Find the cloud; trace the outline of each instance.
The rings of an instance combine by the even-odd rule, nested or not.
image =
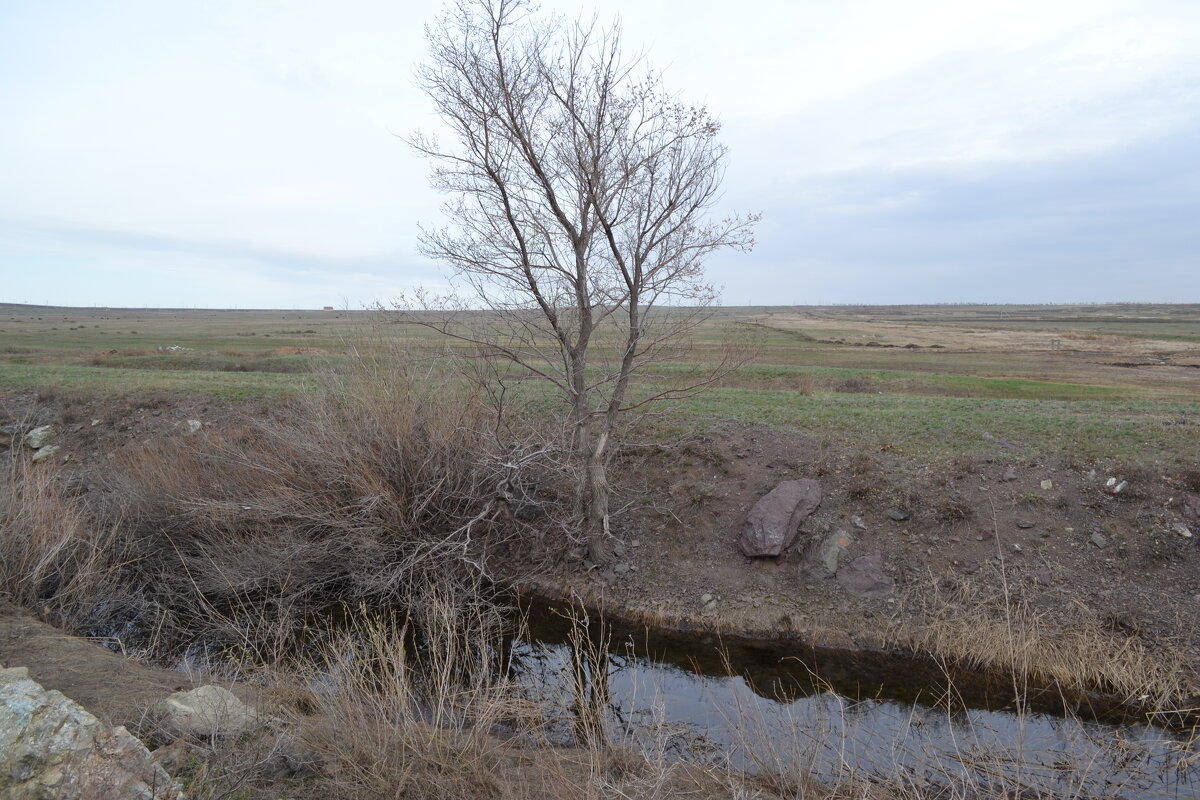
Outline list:
[[[407,251],[383,252],[364,256],[330,257],[307,252],[270,249],[238,241],[200,240],[144,232],[91,228],[0,218],[0,269],[13,277],[2,287],[5,302],[42,302],[49,286],[65,304],[124,306],[175,306],[300,308],[334,304],[358,307],[388,300],[421,284],[440,288],[443,279],[437,267]]]
[[[1024,164],[924,165],[894,170],[861,169],[813,177],[804,183],[780,185],[763,203],[771,210],[753,260],[762,262],[756,281],[775,273],[793,301],[900,303],[955,300],[991,302],[1156,301],[1200,302],[1200,169],[1200,140],[1186,132],[1100,153]],[[733,277],[725,267],[726,284],[737,288],[734,303],[754,284],[749,273]]]

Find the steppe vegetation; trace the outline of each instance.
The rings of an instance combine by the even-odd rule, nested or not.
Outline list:
[[[665,740],[614,730],[565,748],[560,725],[494,669],[512,623],[496,613],[504,586],[540,574],[547,585],[648,622],[805,639],[806,631],[753,610],[686,613],[635,605],[620,593],[620,582],[580,572],[571,535],[571,475],[540,451],[554,398],[515,372],[505,400],[520,410],[502,431],[495,425],[494,399],[462,375],[473,351],[379,312],[111,310],[4,306],[0,315],[0,380],[6,425],[56,425],[68,461],[34,464],[13,435],[0,513],[5,521],[0,581],[7,596],[71,631],[104,638],[151,659],[235,672],[273,692],[327,766],[321,777],[291,786],[253,777],[254,748],[229,748],[193,765],[195,796],[497,797],[844,796],[982,796],[1015,797],[1021,788],[983,762],[970,774],[931,760],[919,782],[907,766],[890,776],[845,774],[832,784],[813,781],[802,743],[756,742],[757,767],[668,756]],[[749,435],[811,443],[816,460],[792,454],[798,474],[822,474],[845,494],[844,514],[875,497],[926,510],[929,532],[960,524],[989,528],[1000,542],[995,509],[952,494],[994,468],[1053,464],[1057,482],[1093,469],[1132,477],[1129,502],[1094,511],[1112,537],[1111,525],[1150,524],[1166,499],[1200,490],[1197,454],[1200,308],[1194,306],[970,307],[723,309],[692,335],[688,360],[651,365],[638,373],[633,391],[656,392],[710,366],[732,333],[755,338],[755,360],[705,393],[680,399],[638,422],[615,463],[623,544],[659,535],[668,545],[696,549],[703,530],[732,546],[738,507],[724,492]],[[1194,703],[1196,662],[1194,543],[1168,537],[1129,545],[1129,579],[1182,580],[1162,587],[1164,618],[1115,613],[1089,597],[1046,608],[1009,551],[990,584],[986,568],[954,582],[936,571],[950,562],[930,549],[925,591],[919,575],[902,583],[895,607],[836,601],[818,585],[804,587],[815,619],[842,625],[858,639],[1012,673],[1014,684],[1048,677],[1064,690],[1106,690],[1160,716]],[[703,579],[704,561],[659,563],[658,552],[641,556],[638,594],[670,600],[680,576]],[[1035,487],[1012,492],[1012,517],[1084,513]],[[687,523],[655,535],[659,507]],[[204,420],[202,432],[186,437],[177,424],[192,414]],[[734,579],[748,585],[761,571],[746,563]],[[1094,588],[1074,578],[1060,586],[1067,595]],[[310,693],[330,675],[340,676],[333,690]],[[748,482],[747,493],[762,492],[769,474]]]

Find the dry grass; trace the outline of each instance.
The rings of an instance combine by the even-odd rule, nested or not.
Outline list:
[[[34,464],[18,449],[8,460],[6,477],[0,491],[0,525],[4,529],[0,544],[0,586],[16,603],[33,607],[52,598],[64,607],[77,607],[90,600],[96,586],[104,584],[109,566],[123,558],[123,550],[118,532],[114,528],[97,525],[83,506],[69,495],[59,476],[50,465]]]
[[[1080,605],[1071,628],[1052,622],[1026,599],[1011,597],[1005,585],[991,593],[973,582],[935,583],[919,609],[923,622],[919,627],[907,623],[892,632],[890,644],[920,652],[932,652],[945,659],[1011,676],[1018,694],[1030,683],[1052,683],[1070,692],[1099,692],[1119,698],[1125,704],[1170,722],[1173,715],[1200,710],[1192,707],[1200,695],[1200,680],[1184,648],[1157,641],[1154,646],[1137,636],[1124,635]]]
[[[362,601],[406,607],[415,577],[436,570],[446,583],[471,582],[486,571],[488,553],[532,529],[509,514],[507,502],[538,465],[500,445],[486,403],[466,384],[452,379],[438,380],[394,360],[385,365],[364,361],[358,370],[333,378],[325,389],[276,414],[287,422],[268,420],[211,433],[156,439],[122,451],[107,479],[109,491],[67,497],[49,464],[31,465],[19,448],[12,452],[0,508],[12,533],[3,537],[0,587],[23,603],[44,605],[75,630],[136,640],[162,654],[196,640],[266,656],[275,643],[290,638],[315,613],[337,604],[354,606]]]

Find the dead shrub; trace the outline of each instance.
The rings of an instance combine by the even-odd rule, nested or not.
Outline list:
[[[833,383],[833,391],[840,393],[875,393],[876,389],[874,382],[868,378],[861,376],[853,376],[840,379]]]
[[[975,512],[973,507],[960,497],[952,496],[941,496],[932,502],[933,515],[936,520],[943,523],[950,524],[964,521],[972,518]]]
[[[846,467],[847,479],[846,488],[847,496],[853,500],[866,500],[881,494],[883,471],[873,456],[865,450],[859,450],[851,458]]]
[[[521,700],[506,680],[502,662],[507,622],[475,587],[449,587],[437,579],[421,580],[409,616],[358,608],[301,673],[309,684],[327,687],[313,695],[311,713],[296,719],[300,738],[325,766],[325,777],[338,796],[361,798],[429,797],[513,797],[503,782],[504,766],[516,750],[492,733],[502,725],[513,731],[529,732],[540,717],[539,709]]]
[[[0,517],[4,532],[0,540],[0,586],[14,601],[26,606],[35,606],[52,600],[55,608],[69,608],[90,602],[95,586],[103,582],[110,565],[122,557],[119,537],[114,529],[98,526],[78,500],[70,496],[54,467],[49,464],[34,464],[19,447],[11,452],[3,485],[0,489]]]
[[[812,394],[814,390],[814,379],[812,374],[807,372],[798,374],[793,390],[797,393],[804,396],[808,396]]]
[[[25,603],[53,598],[80,631],[135,640],[162,656],[199,639],[216,651],[225,648],[269,661],[313,615],[335,605],[378,604],[409,605],[415,576],[436,572],[447,584],[473,581],[486,570],[489,552],[534,529],[511,514],[509,506],[523,498],[522,485],[535,479],[537,459],[494,432],[489,408],[469,382],[412,372],[404,362],[363,363],[287,409],[286,423],[272,419],[190,437],[167,437],[121,451],[105,491],[74,500],[63,497],[47,471],[14,459],[2,506],[16,534],[4,537],[4,585]],[[153,397],[142,397],[143,408],[153,406]]]

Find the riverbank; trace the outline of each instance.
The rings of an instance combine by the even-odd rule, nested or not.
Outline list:
[[[927,653],[926,665],[974,670],[1018,684],[1024,701],[1051,688],[1098,709],[1111,701],[1160,721],[1195,701],[1200,568],[1194,533],[1196,474],[1186,464],[1034,457],[984,429],[979,452],[931,461],[878,448],[850,447],[775,428],[722,418],[694,431],[665,423],[619,454],[618,563],[591,566],[536,512],[547,488],[533,489],[521,518],[496,517],[486,533],[498,543],[487,568],[501,583],[584,604],[635,624],[735,641],[761,639],[795,647],[865,655]],[[391,395],[346,392],[308,407],[264,401],[246,404],[172,395],[105,401],[21,394],[4,397],[12,425],[6,493],[5,589],[48,619],[160,658],[194,657],[248,666],[276,663],[332,604],[423,613],[431,590],[471,585],[484,537],[440,537],[477,511],[467,503],[490,478],[474,472],[467,408],[401,383]],[[800,477],[820,482],[823,501],[779,559],[748,559],[738,551],[738,537],[748,508],[779,482]],[[388,722],[416,708],[411,685],[380,706],[370,678],[325,711],[324,746],[341,753],[337,728],[372,731],[365,746],[337,756],[352,765],[397,744]],[[479,768],[468,780],[501,770],[492,738],[472,738],[479,719],[527,718],[512,694],[451,718],[470,742],[467,751],[439,749],[440,735],[418,726],[404,734],[404,747],[442,770],[465,752]],[[580,797],[614,781],[608,745],[582,752]],[[681,774],[663,757],[659,766],[629,772],[646,787]],[[539,734],[500,749],[519,766],[532,742],[553,752],[554,740]],[[375,780],[367,771],[339,777],[351,797]],[[53,436],[33,449],[23,437],[47,425]],[[708,775],[729,794],[729,765]],[[450,616],[434,626],[456,630],[462,619]],[[419,519],[407,511],[416,506],[436,512]],[[453,414],[422,417],[431,406]]]

